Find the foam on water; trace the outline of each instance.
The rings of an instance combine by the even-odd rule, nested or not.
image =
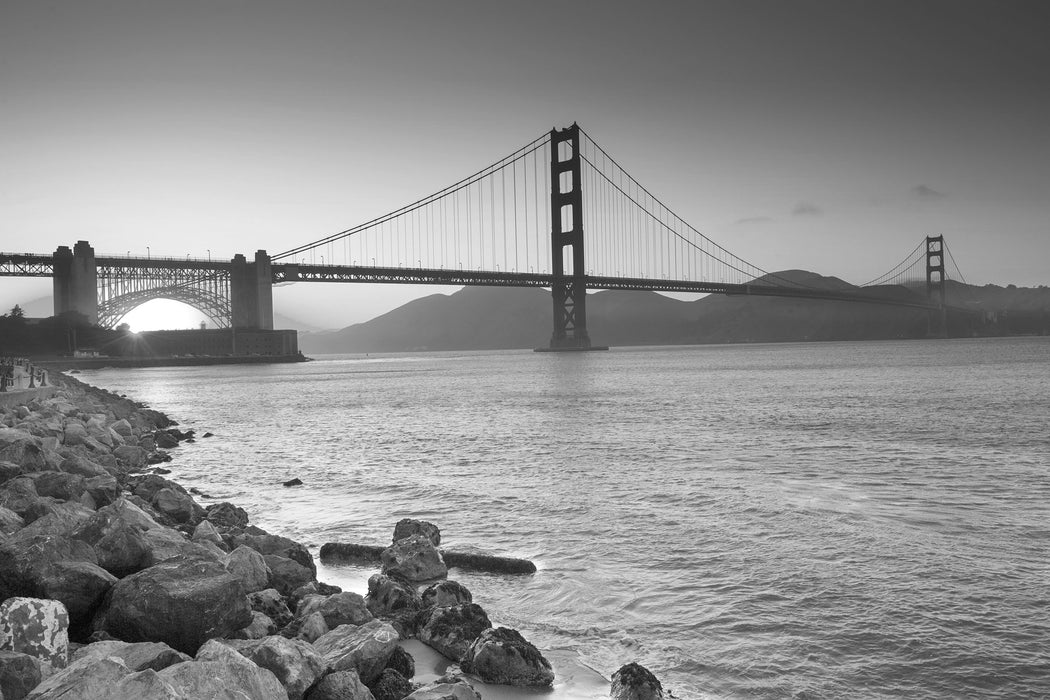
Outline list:
[[[148,402],[188,426],[217,435],[177,449],[173,476],[186,485],[245,506],[258,524],[318,547],[326,541],[386,544],[397,519],[416,516],[440,524],[445,545],[537,560],[541,569],[532,577],[509,577],[454,571],[496,622],[516,627],[554,658],[562,681],[554,697],[604,697],[587,668],[608,677],[621,664],[635,660],[651,668],[679,698],[1050,696],[1046,583],[1050,558],[1050,445],[1045,422],[1050,413],[1050,342],[1045,338],[976,341],[814,344],[618,350],[600,354],[481,353],[337,358],[297,365],[85,371],[86,380]],[[321,577],[360,591],[370,570],[327,567]],[[295,475],[305,486],[287,490],[279,484]]]

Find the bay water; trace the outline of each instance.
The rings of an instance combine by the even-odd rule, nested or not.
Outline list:
[[[438,524],[445,547],[534,559],[540,570],[532,576],[502,576],[452,570],[496,624],[517,628],[553,661],[559,679],[549,698],[607,698],[609,676],[622,664],[636,660],[654,671],[675,698],[1018,698],[1050,697],[1050,337],[964,340],[633,348],[578,354],[507,352],[328,356],[300,364],[85,370],[80,378],[144,402],[210,437],[173,449],[172,477],[213,497],[246,507],[254,523],[317,548],[326,541],[389,544],[394,523],[407,516]],[[318,577],[363,594],[372,568],[321,566]],[[289,489],[281,483],[295,476],[305,483]],[[504,690],[491,697],[529,696]]]

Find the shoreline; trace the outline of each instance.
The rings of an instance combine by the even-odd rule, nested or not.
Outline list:
[[[15,475],[5,473],[0,484],[0,505],[17,505],[24,515],[21,527],[5,528],[0,538],[0,548],[7,557],[20,530],[54,527],[49,533],[57,539],[74,540],[81,536],[86,521],[116,504],[128,503],[154,521],[150,528],[166,529],[166,553],[178,552],[178,558],[210,558],[215,562],[227,561],[226,570],[233,551],[252,550],[238,559],[263,560],[263,569],[272,564],[270,575],[264,579],[268,585],[278,578],[277,569],[286,568],[280,575],[289,577],[280,587],[288,610],[295,610],[306,598],[326,596],[356,596],[357,602],[365,604],[362,595],[341,593],[339,589],[317,581],[317,562],[304,545],[248,524],[247,514],[235,504],[212,502],[206,508],[196,502],[192,493],[213,500],[193,488],[189,491],[162,476],[171,472],[160,464],[171,456],[154,444],[162,432],[178,436],[176,443],[164,442],[170,448],[195,437],[192,429],[182,433],[166,415],[101,388],[56,372],[54,394],[49,397],[34,398],[23,405],[0,410],[6,422],[0,425],[0,455],[9,455],[11,444],[22,443],[24,452],[34,452],[51,458],[29,464],[24,458]],[[70,611],[70,647],[65,653],[71,669],[79,663],[83,650],[102,641],[120,638],[107,630],[105,613],[107,606],[112,607],[113,592],[125,577],[108,577],[104,570],[95,579],[97,592],[86,610],[83,600],[62,601]],[[9,497],[11,481],[18,480],[19,484],[48,482],[57,477],[39,476],[52,470],[56,474],[71,474],[62,470],[65,461],[91,453],[100,446],[111,447],[108,460],[97,454],[103,472],[85,480],[106,483],[106,492],[84,490],[75,500],[69,492],[65,501],[36,492],[37,503],[31,494],[25,494],[24,502],[16,502]],[[0,599],[12,596],[42,597],[62,600],[60,595],[41,595],[40,572],[29,570],[15,573],[25,579],[12,585],[12,576],[0,574]],[[127,438],[139,438],[145,445],[104,446],[97,438],[107,435],[98,419],[99,408],[104,408],[113,420],[105,428],[110,430],[121,421],[135,425],[135,430]],[[62,403],[64,421],[60,435],[38,436],[24,430],[29,439],[13,434],[47,413],[57,403]],[[605,698],[605,693],[598,694],[599,687],[608,688],[608,681],[595,673],[578,680],[567,695],[559,693],[558,697]],[[419,679],[434,683],[442,676],[436,672],[434,658],[441,659],[446,669],[455,663],[409,636],[398,639],[398,645],[408,641],[413,649],[428,649],[431,672],[421,673]],[[474,677],[470,681],[490,698],[512,698],[535,694],[535,690],[480,683]],[[222,514],[239,511],[244,516],[242,527],[230,527]],[[81,421],[88,436],[81,443],[68,437],[82,433],[75,425]],[[242,629],[229,629],[224,636],[242,636]],[[126,641],[164,641],[160,639],[130,639]],[[257,621],[257,610],[251,613],[253,626]],[[111,442],[119,434],[114,431],[108,435]],[[187,657],[179,663],[196,663]],[[37,450],[25,448],[27,444],[36,445]],[[275,625],[264,631],[277,632]],[[331,564],[321,570],[332,572]],[[67,581],[67,588],[79,587]],[[140,575],[145,568],[130,576]],[[120,424],[121,432],[129,432]],[[50,562],[61,566],[66,562]],[[102,556],[94,557],[101,564]],[[199,649],[187,649],[186,654]]]
[[[161,357],[111,357],[107,356],[91,357],[63,357],[41,358],[34,361],[34,365],[58,372],[73,370],[115,368],[172,367],[219,365],[287,363],[306,362],[311,360],[300,353],[291,355],[265,355]]]

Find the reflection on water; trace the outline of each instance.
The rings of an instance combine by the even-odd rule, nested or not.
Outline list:
[[[618,350],[583,354],[484,353],[334,357],[303,365],[85,371],[83,379],[143,400],[212,438],[179,448],[172,475],[185,484],[245,506],[258,524],[318,547],[326,541],[386,543],[400,517],[426,518],[440,525],[446,545],[534,559],[541,570],[529,578],[456,573],[497,622],[519,628],[534,643],[558,656],[559,673],[571,676],[589,666],[608,677],[620,664],[636,660],[650,667],[678,697],[1038,696],[1050,693],[1045,595],[1050,550],[1047,416],[1050,412],[1050,341],[1032,338],[941,342],[801,344]],[[368,570],[323,569],[323,576],[361,592]],[[579,680],[562,691],[600,698],[609,692]],[[285,490],[280,483],[294,476],[305,486]]]

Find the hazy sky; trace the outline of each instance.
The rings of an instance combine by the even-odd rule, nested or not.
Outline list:
[[[207,255],[226,258],[263,248],[274,253],[352,226],[452,183],[552,128],[577,121],[636,177],[693,225],[742,257],[767,270],[803,268],[861,283],[891,268],[927,234],[943,234],[968,282],[1050,285],[1050,45],[1050,3],[1001,0],[622,2],[361,2],[0,0],[0,250],[44,252],[88,238],[99,254]],[[326,327],[369,318],[414,295],[449,289],[300,284],[276,289],[276,305],[312,321],[333,312]],[[50,292],[50,282],[0,279],[0,308]]]

